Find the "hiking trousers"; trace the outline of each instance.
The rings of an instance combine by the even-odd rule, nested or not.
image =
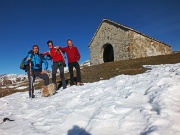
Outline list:
[[[70,85],[74,85],[74,79],[73,66],[76,70],[76,82],[81,82],[81,78],[80,67],[78,62],[70,62],[69,64],[68,62],[68,67],[70,75]]]
[[[29,97],[31,97],[31,91],[32,89],[32,95],[34,95],[34,87],[32,84],[32,88],[31,88],[32,80],[33,82],[34,83],[35,82],[35,78],[38,77],[44,80],[44,84],[45,86],[49,85],[49,78],[47,74],[41,74],[42,71],[40,70],[33,70],[32,73],[33,80],[32,79],[31,81],[30,71],[27,72],[28,76],[29,84]]]
[[[52,69],[52,81],[55,85],[57,89],[56,76],[57,70],[58,68],[60,72],[60,76],[62,83],[63,89],[67,88],[66,87],[66,83],[64,75],[64,67],[63,62],[59,61],[61,62],[53,62]]]

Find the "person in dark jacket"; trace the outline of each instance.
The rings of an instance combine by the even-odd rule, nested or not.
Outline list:
[[[80,86],[84,85],[81,81],[81,75],[79,63],[78,63],[80,59],[80,54],[77,48],[77,47],[74,46],[72,41],[73,40],[69,39],[67,41],[67,47],[63,48],[62,48],[58,46],[55,48],[59,48],[61,51],[66,52],[66,53],[68,60],[68,67],[70,75],[70,86],[74,85],[74,81],[73,66],[76,70],[76,75],[77,75],[76,77],[77,85],[81,85]]]
[[[46,74],[48,66],[48,64],[46,60],[44,59],[43,55],[40,55],[39,53],[39,49],[38,45],[34,45],[32,49],[33,49],[32,52],[29,53],[27,57],[27,58],[24,63],[25,65],[29,65],[30,68],[29,68],[27,72],[29,83],[29,97],[34,98],[34,89],[33,85],[32,85],[36,77],[38,77],[44,80],[44,84],[45,86],[49,85],[49,78],[47,74]],[[34,78],[32,79],[31,80],[31,75]]]
[[[66,83],[64,75],[64,64],[65,62],[64,57],[60,49],[58,49],[54,48],[53,43],[53,41],[49,40],[48,39],[47,44],[50,50],[47,52],[43,53],[43,55],[50,55],[52,59],[53,63],[52,68],[52,81],[55,85],[57,90],[56,77],[57,70],[58,68],[60,72],[60,76],[62,83],[63,89],[67,88],[66,87]]]

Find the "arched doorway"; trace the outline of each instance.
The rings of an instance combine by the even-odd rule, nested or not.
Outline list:
[[[103,57],[104,62],[109,62],[114,61],[114,52],[113,48],[111,44],[106,44],[102,47],[104,48]]]

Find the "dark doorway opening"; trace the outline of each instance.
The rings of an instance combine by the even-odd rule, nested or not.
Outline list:
[[[104,62],[110,62],[114,61],[114,52],[113,48],[111,44],[105,44],[104,47],[103,58]]]

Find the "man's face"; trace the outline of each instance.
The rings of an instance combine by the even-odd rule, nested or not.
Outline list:
[[[67,41],[67,43],[68,47],[72,47],[73,45],[72,41],[68,40],[70,41]]]
[[[50,49],[54,47],[53,46],[51,42],[47,44],[49,45],[48,46]]]
[[[33,51],[34,53],[38,53],[39,49],[36,45],[34,48],[33,46]]]

